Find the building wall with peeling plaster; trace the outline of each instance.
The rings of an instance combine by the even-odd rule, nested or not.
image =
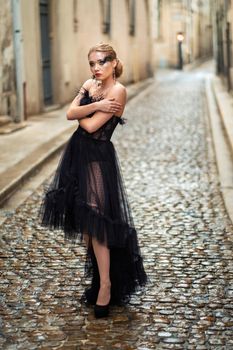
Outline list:
[[[0,0],[0,43],[1,47],[0,54],[0,118],[3,116],[10,116],[14,120],[16,113],[16,91],[15,68],[14,55],[13,34],[12,21],[11,0]]]
[[[90,47],[101,41],[108,42],[113,45],[124,65],[124,73],[120,80],[124,83],[136,82],[153,75],[154,68],[150,27],[150,0],[111,0],[110,32],[103,33],[103,13],[108,1],[78,0],[48,0],[49,8],[49,32],[51,56],[52,105],[61,106],[71,101],[84,81],[91,76],[88,64],[87,55]],[[41,49],[40,8],[40,0],[20,0],[21,9],[22,39],[23,56],[24,88],[25,117],[43,112],[44,109]],[[6,89],[12,93],[11,99],[15,98],[15,84],[14,61],[12,37],[12,18],[10,5],[11,1],[0,0],[1,13],[0,28],[5,28],[0,39],[0,43],[7,42],[3,59],[4,63],[4,75],[0,90]],[[130,35],[131,16],[130,18],[132,4],[135,8],[134,33]],[[5,96],[1,109],[1,113],[7,113],[9,102]],[[12,110],[11,106],[11,116],[15,115]]]

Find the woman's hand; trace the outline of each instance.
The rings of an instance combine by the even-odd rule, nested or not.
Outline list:
[[[107,113],[112,113],[117,114],[121,112],[122,108],[122,104],[116,101],[115,98],[106,98],[97,102],[98,107],[97,107],[99,111],[101,111]]]
[[[122,84],[118,83],[113,87],[111,91],[111,95],[107,96],[105,99],[89,104],[91,105],[95,105],[97,110],[91,118],[84,118],[79,121],[80,126],[85,129],[88,133],[92,133],[96,131],[109,120],[111,119],[113,115],[117,116],[120,118],[124,110],[125,105],[126,101],[126,89]]]

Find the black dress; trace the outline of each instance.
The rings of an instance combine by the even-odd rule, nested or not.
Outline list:
[[[65,236],[65,240],[75,242],[78,237],[83,243],[83,233],[88,233],[90,241],[93,236],[101,243],[106,242],[110,250],[111,304],[124,305],[129,302],[131,295],[140,287],[145,286],[148,279],[143,266],[143,259],[141,255],[136,232],[126,194],[115,149],[110,139],[118,123],[124,124],[126,120],[120,117],[114,116],[95,132],[89,133],[80,126],[76,130],[71,137],[62,156],[52,182],[47,189],[40,208],[41,224],[52,229],[63,229]],[[85,269],[86,277],[91,276],[92,280],[91,288],[85,291],[80,300],[95,304],[99,288],[99,277],[97,265],[91,242],[87,251]],[[85,89],[79,105],[91,104],[95,100]]]

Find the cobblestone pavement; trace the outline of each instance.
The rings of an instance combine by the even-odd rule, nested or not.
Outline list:
[[[118,127],[113,139],[121,164],[126,186],[134,217],[146,269],[151,281],[144,293],[138,292],[127,307],[112,307],[110,318],[95,320],[92,309],[79,304],[78,300],[89,281],[83,280],[85,250],[83,246],[64,244],[62,232],[50,232],[39,226],[36,219],[42,187],[27,200],[4,225],[1,246],[1,313],[2,317],[0,347],[4,349],[94,349],[103,350],[119,349],[123,350],[178,349],[202,350],[207,349],[233,349],[233,323],[232,234],[232,227],[225,210],[220,192],[207,117],[204,95],[204,75],[182,72],[165,76],[162,82],[152,85],[137,98],[129,102],[125,115],[128,120],[126,125]]]

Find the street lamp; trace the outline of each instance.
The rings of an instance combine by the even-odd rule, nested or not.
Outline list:
[[[184,36],[182,32],[178,32],[177,34],[178,50],[178,69],[183,69],[183,64],[182,47],[182,43],[184,39]]]

